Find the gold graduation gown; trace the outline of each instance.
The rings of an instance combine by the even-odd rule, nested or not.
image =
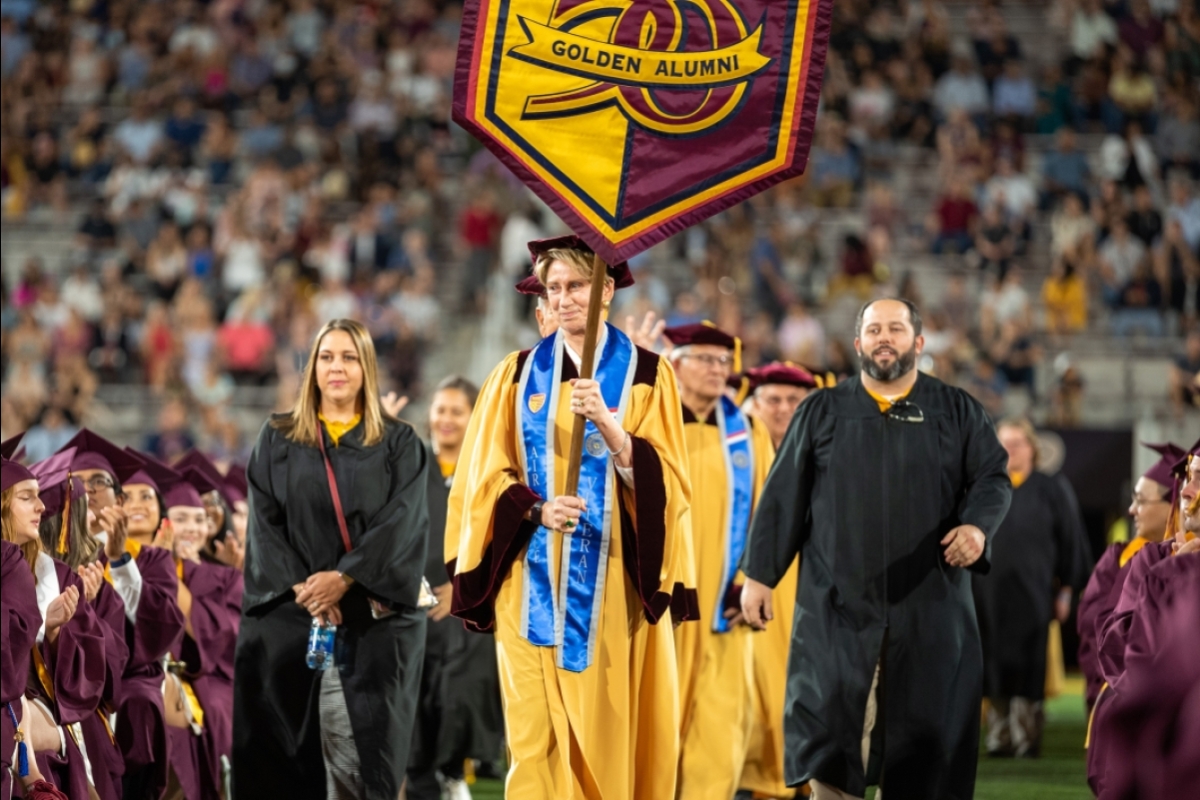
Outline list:
[[[675,632],[682,713],[681,750],[677,796],[682,800],[708,799],[727,800],[736,793],[750,742],[755,712],[754,649],[758,636],[743,624],[725,633],[713,633],[712,626],[724,580],[728,486],[720,432],[714,416],[699,422],[689,410],[683,409],[684,427],[692,489],[692,554],[699,598],[700,623],[678,627]],[[765,425],[748,415],[753,461],[753,499],[756,504],[775,452]]]
[[[787,787],[783,772],[784,742],[783,722],[787,677],[787,669],[799,575],[799,557],[797,557],[772,592],[773,620],[766,630],[754,634],[754,678],[756,693],[750,743],[739,788],[774,798],[792,798],[797,790]]]
[[[454,586],[452,612],[475,630],[494,629],[510,762],[505,796],[512,799],[617,800],[674,796],[680,715],[671,622],[693,617],[696,612],[695,590],[687,588],[686,531],[691,493],[675,375],[668,362],[641,348],[623,426],[631,435],[635,491],[616,479],[612,531],[592,664],[578,673],[556,667],[556,648],[534,646],[520,635],[525,547],[535,526],[523,518],[538,497],[523,483],[516,436],[518,384],[527,351],[509,355],[487,379],[471,419],[450,494],[444,551]],[[569,380],[578,376],[572,360],[563,357],[555,437],[556,484],[564,485],[572,422]],[[561,538],[552,535],[549,561],[555,586]]]

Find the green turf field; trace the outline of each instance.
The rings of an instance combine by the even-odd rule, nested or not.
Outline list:
[[[1046,711],[1047,721],[1041,758],[1036,760],[990,759],[981,754],[975,800],[1089,800],[1093,796],[1087,787],[1083,745],[1086,728],[1086,719],[1078,681],[1072,681],[1070,688],[1074,690],[1048,702]],[[474,800],[502,800],[503,791],[502,782],[481,780],[471,788]]]

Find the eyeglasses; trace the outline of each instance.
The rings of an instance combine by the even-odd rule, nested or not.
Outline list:
[[[101,475],[97,475],[90,478],[84,482],[85,487],[87,492],[97,492],[114,488],[115,484],[111,479]]]
[[[1163,503],[1169,503],[1169,500],[1164,498],[1155,499],[1142,497],[1134,493],[1131,497],[1131,505],[1135,507],[1139,507]]]
[[[732,357],[728,355],[696,354],[684,354],[683,358],[693,359],[710,368],[719,365],[723,367],[729,367],[732,363]]]
[[[925,419],[923,412],[916,404],[906,400],[898,400],[890,406],[886,413],[887,417],[896,421],[912,423],[923,423]]]

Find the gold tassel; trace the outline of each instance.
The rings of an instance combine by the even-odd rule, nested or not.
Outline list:
[[[744,404],[746,399],[749,394],[750,382],[748,377],[744,376],[740,380],[740,385],[735,394],[735,402],[739,407]]]
[[[59,537],[57,544],[57,551],[59,555],[65,555],[68,551],[68,539],[70,515],[70,511],[72,503],[72,475],[68,472],[65,488],[66,494]]]

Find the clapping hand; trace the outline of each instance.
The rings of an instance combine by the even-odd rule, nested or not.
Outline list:
[[[78,588],[70,585],[66,590],[53,600],[48,606],[45,619],[46,636],[52,641],[56,639],[60,628],[68,622],[74,615],[78,607],[80,595]]]
[[[99,590],[100,586],[104,581],[104,570],[97,561],[78,567],[77,572],[84,585],[84,595],[89,603],[94,602]]]

